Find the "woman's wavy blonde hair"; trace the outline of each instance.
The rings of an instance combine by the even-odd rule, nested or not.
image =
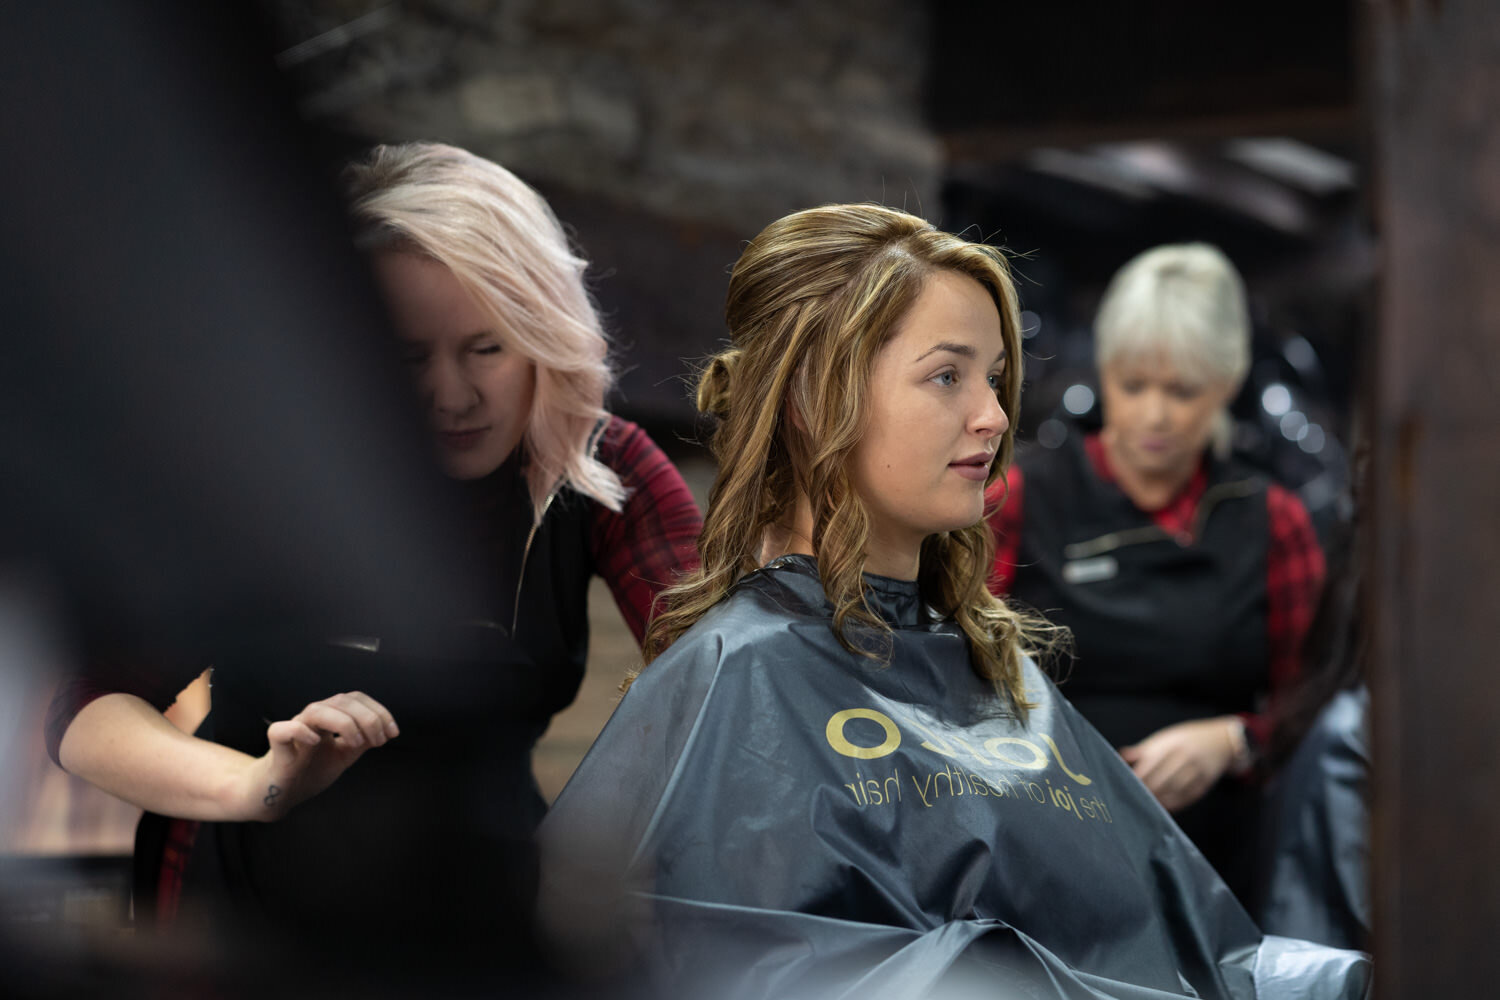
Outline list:
[[[1017,413],[1022,375],[1017,298],[1002,251],[943,232],[916,216],[874,204],[845,204],[804,210],[775,221],[749,243],[733,270],[725,309],[732,346],[711,359],[699,378],[698,409],[719,418],[710,443],[719,467],[700,540],[701,567],[665,594],[665,608],[648,629],[644,658],[648,664],[728,593],[738,579],[758,568],[763,536],[791,515],[799,493],[808,497],[814,525],[811,541],[825,592],[834,608],[833,628],[845,649],[878,658],[889,648],[890,630],[868,605],[863,580],[870,517],[848,474],[849,458],[865,429],[869,380],[875,362],[932,275],[946,270],[969,276],[989,290],[999,312],[1008,361],[997,394],[1006,413]],[[1028,707],[1021,685],[1021,656],[1056,643],[1056,627],[1016,611],[988,591],[995,541],[984,520],[973,525],[927,537],[921,549],[918,581],[922,598],[938,613],[955,619],[969,638],[973,666],[1022,717]],[[1013,427],[1004,433],[988,482],[1003,476],[1013,450]],[[801,429],[788,420],[789,405],[800,416]]]
[[[583,279],[588,262],[575,253],[564,230],[542,196],[503,167],[467,151],[443,144],[417,142],[376,146],[365,159],[344,172],[359,248],[370,253],[389,251],[418,253],[445,265],[495,325],[496,333],[536,365],[536,389],[523,440],[527,458],[526,474],[535,520],[540,521],[548,494],[566,485],[613,510],[619,510],[625,495],[617,474],[593,457],[593,437],[607,415],[602,404],[613,381],[607,341]]]

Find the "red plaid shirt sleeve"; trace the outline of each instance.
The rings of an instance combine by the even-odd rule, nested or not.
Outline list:
[[[658,446],[637,425],[613,416],[600,441],[599,460],[617,472],[628,494],[619,514],[599,505],[592,527],[591,544],[597,574],[606,581],[624,618],[638,642],[642,640],[661,592],[698,564],[696,542],[703,523],[695,502],[680,473]]]
[[[1325,561],[1306,509],[1294,493],[1274,483],[1268,487],[1267,498],[1270,541],[1267,562],[1267,619],[1271,705],[1264,712],[1242,716],[1256,746],[1265,747],[1269,739],[1274,708],[1292,689],[1300,677],[1302,645],[1317,607],[1325,577]]]
[[[1020,544],[1024,490],[1024,477],[1019,465],[1012,464],[1003,479],[998,479],[987,490],[985,507],[987,520],[995,537],[995,557],[992,574],[988,583],[989,590],[998,596],[1006,596],[1013,585]]]

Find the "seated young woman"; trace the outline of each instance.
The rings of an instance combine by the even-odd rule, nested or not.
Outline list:
[[[1116,752],[1076,713],[1027,654],[1058,641],[1045,622],[1023,617],[986,590],[994,543],[983,520],[986,485],[1005,474],[1021,382],[1017,299],[1001,252],[942,232],[909,214],[873,205],[832,205],[777,220],[750,243],[732,272],[726,312],[732,344],[703,371],[697,403],[718,420],[712,443],[720,465],[700,541],[701,567],[673,590],[647,638],[647,664],[541,827],[543,916],[564,955],[583,948],[591,966],[627,938],[623,962],[641,961],[675,996],[910,996],[968,984],[988,995],[1130,996],[1359,996],[1368,984],[1364,957],[1263,936]]]

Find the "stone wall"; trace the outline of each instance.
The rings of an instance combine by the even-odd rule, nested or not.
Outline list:
[[[594,265],[594,289],[623,363],[616,412],[658,425],[684,426],[692,418],[685,377],[724,335],[721,313],[727,273],[745,240],[786,212],[830,201],[873,200],[937,213],[943,155],[938,140],[921,122],[927,29],[923,5],[895,0],[742,0],[409,0],[385,5],[368,0],[275,0],[268,10],[285,47],[281,58],[312,122],[357,141],[446,140],[501,162],[545,192]]]
[[[347,0],[284,1],[275,8],[287,38],[308,39],[345,25],[345,39],[292,56],[307,93],[308,114],[356,135],[385,139],[444,138],[491,157],[530,179],[660,215],[749,234],[787,211],[830,200],[865,199],[937,207],[941,148],[920,120],[927,29],[922,5],[898,0],[724,3],[701,0],[431,0],[385,5]]]

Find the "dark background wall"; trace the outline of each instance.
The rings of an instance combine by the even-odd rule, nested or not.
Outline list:
[[[1092,385],[1091,318],[1105,280],[1129,256],[1161,242],[1203,239],[1223,247],[1246,275],[1256,321],[1258,363],[1238,405],[1244,452],[1302,492],[1326,528],[1346,475],[1342,448],[1374,266],[1373,244],[1361,219],[1355,21],[1349,3],[1201,5],[1178,0],[1143,3],[974,4],[954,2],[715,3],[666,0],[547,3],[536,0],[281,0],[265,6],[304,115],[327,138],[332,162],[375,142],[434,137],[466,146],[513,169],[548,195],[594,265],[592,281],[623,366],[613,408],[671,441],[692,431],[688,390],[694,365],[722,340],[721,297],[742,243],[779,214],[822,202],[872,199],[917,211],[943,226],[1011,248],[1029,323],[1029,388],[1019,422],[1023,439],[1036,438],[1072,384]],[[1260,404],[1270,387],[1289,388],[1291,417]]]

